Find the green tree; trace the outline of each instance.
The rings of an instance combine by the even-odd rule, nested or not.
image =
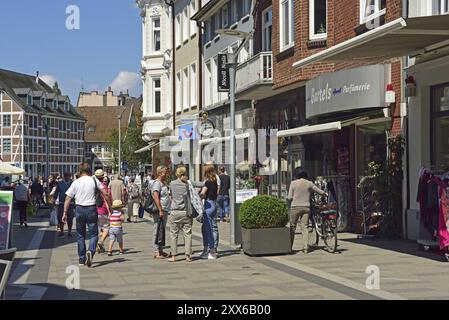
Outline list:
[[[53,93],[58,94],[56,95],[61,95],[62,93],[60,89],[57,81],[56,81],[53,86],[52,89]]]
[[[121,132],[121,157],[122,161],[127,161],[128,165],[128,170],[135,171],[139,170],[139,164],[151,163],[151,152],[146,152],[135,154],[135,151],[146,146],[146,142],[142,140],[142,128],[141,111],[139,111],[134,113],[135,120],[134,124]],[[109,138],[109,145],[114,155],[114,166],[118,169],[118,152],[119,146],[118,129],[113,129]]]

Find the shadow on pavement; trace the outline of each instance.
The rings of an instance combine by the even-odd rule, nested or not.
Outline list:
[[[29,285],[33,286],[45,288],[45,292],[40,299],[43,300],[105,300],[110,299],[114,297],[114,295],[97,292],[93,291],[89,291],[80,289],[67,289],[66,287],[53,284],[43,283],[34,283]],[[27,288],[19,286],[11,286],[11,288],[8,288],[6,295],[7,300],[17,300],[21,299]]]
[[[132,261],[124,258],[120,258],[106,257],[112,259],[110,260],[98,262],[97,263],[94,259],[92,263],[92,268],[96,268],[111,264],[116,263],[122,263],[128,261]]]
[[[380,249],[406,254],[418,257],[430,259],[436,261],[443,262],[447,262],[442,252],[438,250],[434,251],[430,251],[426,252],[420,249],[417,243],[413,241],[399,239],[391,240],[379,238],[375,238],[373,239],[343,239],[339,240],[339,241],[352,243],[362,245],[373,247]]]

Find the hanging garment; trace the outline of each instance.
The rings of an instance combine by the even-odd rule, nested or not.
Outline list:
[[[430,170],[423,168],[420,173],[417,196],[417,202],[419,202],[420,208],[420,220],[426,229],[432,234],[438,229],[439,203],[438,185],[436,183],[433,179]]]
[[[443,249],[449,246],[449,181],[447,180],[444,181],[437,177],[434,177],[432,180],[437,184],[439,188],[439,194],[438,192],[440,205],[439,216],[439,224],[438,229],[440,249]]]

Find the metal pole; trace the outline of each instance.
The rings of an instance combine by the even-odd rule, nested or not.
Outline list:
[[[121,173],[121,115],[118,116],[119,130],[119,143],[118,160],[118,174],[120,177]]]
[[[230,221],[230,240],[231,244],[235,245],[236,221],[235,211],[236,201],[236,190],[235,157],[235,82],[236,68],[237,64],[235,60],[236,60],[236,56],[232,53],[230,53],[228,67],[229,65],[230,89]]]

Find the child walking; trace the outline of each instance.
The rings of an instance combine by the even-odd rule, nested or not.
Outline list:
[[[114,200],[111,208],[112,212],[109,217],[110,226],[109,231],[109,235],[110,239],[108,251],[108,256],[112,256],[112,249],[115,242],[117,240],[120,250],[120,254],[124,254],[123,243],[123,231],[122,224],[125,219],[125,216],[123,210],[124,206],[121,200]]]

